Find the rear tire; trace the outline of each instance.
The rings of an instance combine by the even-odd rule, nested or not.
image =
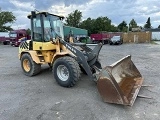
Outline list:
[[[52,72],[53,70],[54,77],[57,82],[60,86],[67,87],[73,87],[79,79],[80,77],[80,73],[81,73],[79,65],[72,57],[66,56],[65,57],[61,57],[57,59],[56,60],[53,65]]]
[[[41,65],[34,62],[29,54],[26,53],[22,55],[21,60],[21,66],[23,71],[25,75],[29,76],[33,76],[37,74],[41,71]]]
[[[7,41],[5,41],[4,40],[3,45],[7,45]]]

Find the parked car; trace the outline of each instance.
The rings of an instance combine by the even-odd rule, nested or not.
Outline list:
[[[118,45],[123,43],[121,37],[122,36],[114,36],[110,39],[110,43],[109,41],[110,45],[112,45],[115,44],[113,45],[117,44],[118,44]]]

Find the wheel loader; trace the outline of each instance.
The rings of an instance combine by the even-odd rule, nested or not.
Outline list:
[[[41,70],[41,65],[48,64],[52,69],[53,74],[54,78],[60,86],[67,87],[73,87],[81,77],[81,71],[85,72],[91,80],[95,81],[99,92],[104,102],[113,103],[132,106],[135,100],[142,85],[143,80],[142,76],[132,61],[130,55],[125,57],[113,64],[102,68],[101,64],[98,58],[102,45],[101,43],[98,44],[92,49],[85,44],[78,41],[71,37],[67,40],[64,39],[63,30],[63,26],[64,26],[62,21],[65,17],[56,15],[46,12],[39,12],[31,11],[31,15],[27,15],[31,22],[31,40],[27,40],[22,42],[19,47],[19,58],[21,62],[21,66],[23,71],[25,75],[29,76],[33,76],[38,74]]]

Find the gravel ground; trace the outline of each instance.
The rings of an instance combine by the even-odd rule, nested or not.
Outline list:
[[[159,95],[160,91],[160,45],[146,44],[125,44],[121,45],[114,45],[112,46],[108,45],[104,45],[100,53],[100,59],[103,67],[111,64],[115,62],[128,54],[132,55],[132,59],[144,78],[144,85],[154,85],[151,87],[142,87],[139,94],[147,95],[153,99],[137,98],[133,106],[132,107],[120,105],[105,103],[102,100],[97,90],[96,85],[93,81],[89,80],[88,76],[82,74],[82,77],[75,87],[71,88],[67,88],[61,87],[57,84],[53,78],[52,72],[49,70],[48,66],[44,65],[42,66],[42,70],[40,74],[36,76],[32,77],[28,77],[24,75],[22,71],[20,66],[20,62],[18,59],[18,48],[7,45],[0,45],[0,107],[0,120],[158,120],[160,117],[160,99]]]

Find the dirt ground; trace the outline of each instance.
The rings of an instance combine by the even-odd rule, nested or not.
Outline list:
[[[24,75],[21,69],[20,62],[18,58],[18,48],[7,45],[0,45],[0,111],[0,120],[158,120],[160,117],[160,96],[158,95],[160,92],[160,45],[150,44],[124,44],[120,45],[104,45],[100,53],[99,57],[103,67],[111,64],[115,62],[128,54],[132,55],[132,60],[135,64],[141,73],[144,78],[144,85],[152,85],[152,87],[142,87],[139,94],[148,96],[153,98],[151,99],[141,98],[137,98],[133,106],[132,107],[128,106],[119,105],[106,103],[103,102],[97,90],[95,82],[91,81],[88,76],[82,74],[81,80],[72,88],[66,88],[59,86],[53,78],[52,72],[47,65],[43,65],[41,73],[36,76],[32,77],[28,77]]]

